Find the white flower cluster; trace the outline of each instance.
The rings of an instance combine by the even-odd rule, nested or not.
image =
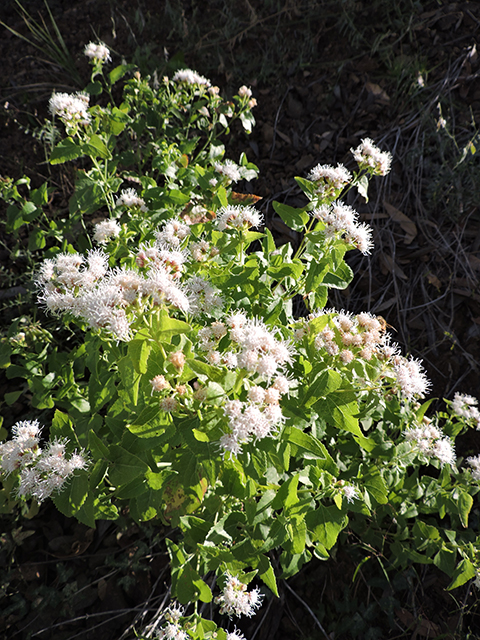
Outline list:
[[[251,591],[247,591],[247,586],[238,579],[227,572],[226,575],[226,583],[221,595],[215,598],[215,603],[220,605],[220,613],[223,614],[239,616],[243,615],[250,617],[254,615],[261,604],[262,596],[258,588]]]
[[[353,503],[355,499],[360,499],[360,493],[358,489],[355,485],[347,484],[344,480],[340,480],[335,484],[337,484],[336,489],[338,492],[338,494],[344,496],[348,503]]]
[[[40,424],[36,421],[23,421],[16,423],[12,429],[14,435],[13,440],[0,444],[0,468],[7,476],[15,471],[19,471],[20,485],[18,491],[19,496],[31,497],[41,502],[54,493],[61,490],[66,481],[76,469],[84,469],[87,465],[86,458],[80,453],[75,453],[67,460],[65,453],[68,440],[55,440],[49,443],[46,449],[42,450],[39,444],[41,429]]]
[[[173,77],[173,81],[186,84],[195,85],[202,85],[206,87],[210,87],[211,85],[210,81],[196,72],[190,69],[180,69],[175,73]]]
[[[172,604],[167,609],[165,613],[165,618],[167,622],[165,626],[157,632],[157,638],[160,640],[186,640],[190,637],[187,632],[181,627],[180,619],[183,614],[183,608],[176,604]]]
[[[317,186],[317,191],[321,194],[327,196],[336,191],[343,189],[343,187],[351,181],[352,177],[351,173],[345,168],[343,164],[339,164],[335,167],[328,165],[317,164],[310,172],[307,177],[308,180],[318,183]]]
[[[480,480],[480,455],[478,455],[474,457],[472,456],[467,458],[466,461],[471,468],[472,468],[471,473],[472,477],[476,480]]]
[[[263,217],[261,213],[251,206],[233,205],[229,205],[218,210],[216,219],[218,230],[223,231],[227,228],[235,228],[239,229],[247,227],[252,227],[257,228],[261,226],[263,222]]]
[[[478,408],[478,400],[470,395],[456,393],[451,406],[453,413],[460,417],[473,422],[478,430],[480,430],[480,412]]]
[[[313,210],[311,215],[325,224],[324,234],[326,238],[342,238],[348,245],[353,245],[364,254],[369,254],[373,247],[371,227],[367,224],[358,222],[358,214],[351,206],[347,205],[340,201],[336,201],[329,205],[324,205]]]
[[[391,336],[385,332],[385,322],[369,313],[363,312],[354,316],[344,311],[324,310],[317,315],[332,315],[332,320],[314,339],[314,346],[321,352],[325,351],[331,358],[336,358],[345,365],[359,359],[369,361],[376,357],[381,368],[383,378],[391,378],[395,389],[399,391],[405,399],[410,400],[415,397],[423,397],[429,389],[430,384],[420,362],[412,358],[408,359],[400,355],[398,345],[391,343]],[[297,340],[302,340],[310,331],[308,323],[300,321],[294,333]],[[311,315],[312,320],[317,316]]]
[[[220,162],[215,162],[213,166],[214,170],[221,175],[226,177],[229,185],[232,182],[238,182],[242,177],[242,168],[233,161],[229,159],[222,163]]]
[[[384,176],[388,174],[391,168],[392,156],[389,152],[382,152],[373,142],[370,138],[364,138],[356,149],[350,149],[361,170],[368,169],[375,175],[379,175]]]
[[[90,42],[85,46],[84,50],[84,54],[89,58],[95,62],[100,62],[104,63],[111,60],[110,52],[107,46],[102,43],[96,43]]]
[[[237,455],[241,452],[241,445],[253,438],[260,439],[271,435],[284,420],[279,402],[282,395],[288,394],[292,383],[281,373],[285,365],[291,361],[293,351],[290,344],[277,338],[266,326],[257,321],[247,319],[244,314],[237,312],[228,317],[227,323],[217,322],[200,330],[198,334],[201,349],[207,352],[205,357],[209,363],[216,366],[223,365],[232,369],[239,367],[245,369],[251,374],[260,376],[258,382],[247,387],[247,401],[229,400],[223,406],[224,414],[227,418],[229,431],[220,438],[220,445],[224,451]],[[218,343],[227,334],[234,348],[223,353],[218,350]],[[268,387],[260,386],[263,381],[267,381]]]
[[[58,93],[53,93],[49,102],[49,109],[53,116],[59,116],[67,127],[71,127],[79,125],[87,125],[90,121],[90,116],[87,110],[89,106],[89,97],[86,93],[77,92],[76,94]]]
[[[119,340],[129,340],[131,336],[130,326],[136,314],[145,312],[148,306],[169,304],[184,312],[208,314],[220,308],[223,302],[216,289],[200,277],[192,277],[181,285],[180,281],[188,254],[157,242],[151,246],[141,246],[136,255],[136,263],[141,268],[146,267],[146,274],[126,267],[111,269],[108,265],[108,256],[101,250],[90,250],[85,258],[79,254],[62,254],[44,262],[36,279],[39,290],[39,300],[53,313],[69,313],[86,321],[92,329],[107,328]],[[97,241],[105,237],[103,232],[97,234]]]
[[[411,443],[419,452],[427,457],[435,457],[443,464],[454,465],[456,457],[453,444],[449,437],[444,435],[442,431],[427,420],[421,426],[408,429],[405,433],[406,440]]]
[[[390,347],[388,338],[380,321],[374,315],[364,312],[354,316],[344,311],[337,312],[326,311],[325,314],[332,314],[333,327],[328,326],[321,332],[315,336],[314,345],[319,350],[325,349],[329,356],[337,356],[345,365],[358,358],[369,361],[375,356],[381,359],[387,359],[395,352],[395,347]]]
[[[104,244],[108,242],[111,238],[118,237],[120,233],[121,228],[117,221],[112,219],[106,219],[95,225],[93,238],[96,243],[100,244]]]
[[[416,397],[424,397],[430,387],[430,382],[427,377],[420,361],[416,360],[412,357],[408,359],[399,355],[395,355],[393,359],[393,366],[397,384],[404,398],[409,399]]]
[[[163,230],[157,231],[155,235],[157,243],[170,245],[172,247],[179,247],[184,239],[190,235],[191,231],[189,225],[184,223],[178,219],[174,219],[163,222]]]
[[[134,188],[129,188],[122,191],[120,196],[116,202],[116,207],[122,206],[131,207],[139,207],[142,212],[148,211],[145,205],[145,201],[137,194]]]

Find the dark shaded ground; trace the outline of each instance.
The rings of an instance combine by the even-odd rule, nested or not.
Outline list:
[[[165,47],[171,57],[182,50],[188,63],[228,92],[249,83],[258,101],[256,129],[249,138],[235,132],[227,154],[235,160],[243,150],[260,167],[260,179],[250,186],[261,197],[265,218],[279,241],[299,242],[274,214],[270,203],[276,198],[294,205],[304,203],[292,177],[306,174],[314,164],[342,162],[352,167],[348,151],[367,135],[395,155],[391,176],[373,185],[370,202],[350,201],[375,230],[375,249],[371,259],[353,255],[351,262],[357,277],[349,289],[331,298],[331,305],[355,311],[367,309],[386,317],[403,349],[424,358],[436,398],[459,391],[479,395],[480,332],[480,185],[477,156],[470,154],[461,162],[463,148],[476,137],[475,121],[480,121],[480,66],[475,47],[480,31],[480,2],[359,3],[355,2],[209,2],[199,7],[195,2],[52,0],[49,5],[82,78],[87,82],[89,71],[81,50],[89,40],[103,39],[119,55],[135,61],[144,72],[163,65]],[[168,582],[167,561],[161,542],[164,530],[99,524],[96,533],[62,517],[47,504],[33,520],[6,516],[2,524],[0,566],[7,567],[1,582],[6,604],[0,614],[0,633],[9,638],[74,638],[119,638],[138,613],[137,629],[161,606]],[[242,628],[247,637],[266,638],[324,637],[305,607],[307,602],[320,618],[335,621],[336,638],[451,637],[469,629],[480,638],[479,614],[474,607],[477,595],[466,590],[453,596],[443,591],[448,581],[432,567],[414,568],[387,582],[374,553],[352,584],[357,540],[351,540],[349,556],[342,549],[333,563],[315,563],[283,588],[281,601],[270,601],[255,619]],[[30,134],[47,116],[46,105],[53,89],[68,91],[80,89],[64,71],[7,31],[2,31],[0,54],[5,70],[0,79],[2,140],[0,150],[0,175],[29,175],[37,186],[51,175],[56,188],[55,206],[65,206],[72,188],[72,175],[67,167],[48,167],[42,144]],[[22,256],[11,257],[8,240],[0,246],[2,312],[5,323],[26,309],[11,293],[21,282]],[[23,34],[28,33],[12,2],[5,0],[0,8],[0,19]],[[462,453],[478,453],[480,443],[476,433],[461,444]],[[42,1],[23,2],[33,16],[47,15]],[[7,409],[19,420],[25,408],[19,403]],[[438,127],[440,103],[448,131]],[[12,388],[0,382],[2,392]]]

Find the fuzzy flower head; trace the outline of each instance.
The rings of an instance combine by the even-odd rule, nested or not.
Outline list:
[[[308,180],[316,183],[317,191],[323,195],[328,196],[343,189],[343,187],[351,181],[352,177],[350,172],[341,164],[334,167],[330,165],[325,165],[317,164],[310,172],[307,177]]]
[[[134,207],[139,207],[142,212],[147,211],[143,198],[139,197],[136,192],[133,188],[129,188],[122,191],[120,196],[116,202],[116,207],[125,206],[129,208]]]
[[[257,228],[261,226],[263,222],[263,215],[251,206],[229,205],[220,209],[217,214],[217,227],[220,231],[224,231],[227,228],[243,229],[252,227]]]
[[[95,64],[99,63],[103,63],[111,61],[110,51],[107,46],[102,43],[97,43],[90,42],[85,46],[84,50],[84,54]]]
[[[242,178],[241,169],[233,160],[227,159],[224,163],[218,162],[214,162],[214,168],[217,173],[225,177],[228,184],[238,182]]]
[[[323,232],[326,239],[333,238],[342,240],[349,245],[353,245],[358,248],[364,255],[369,254],[373,246],[372,237],[372,230],[370,226],[366,224],[358,222],[358,213],[350,206],[345,204],[341,201],[336,201],[329,205],[323,205],[313,210],[311,215],[325,225]]]
[[[27,498],[34,498],[40,503],[54,493],[60,491],[70,476],[77,470],[85,469],[89,464],[83,452],[74,452],[69,458],[66,453],[68,441],[56,439],[48,443],[46,448],[42,449],[39,443],[41,428],[38,421],[23,421],[15,424],[12,429],[13,439],[0,444],[0,472],[7,476],[14,472],[18,474],[19,483],[18,488],[18,495]]]
[[[220,605],[220,613],[230,616],[234,615],[239,617],[243,615],[250,617],[254,615],[261,604],[262,596],[259,590],[255,589],[249,592],[246,585],[237,578],[226,572],[226,582],[222,594],[215,598],[215,603]]]
[[[473,479],[479,481],[480,481],[480,455],[478,455],[474,457],[468,457],[466,460],[467,464],[471,467],[471,474]]]
[[[366,170],[375,175],[385,176],[389,173],[391,165],[392,157],[389,152],[382,152],[373,142],[370,138],[364,138],[356,149],[350,149],[361,170]]]
[[[98,244],[105,244],[111,239],[119,236],[121,229],[120,225],[115,221],[117,220],[109,219],[96,224],[95,227],[93,239]]]
[[[409,429],[405,433],[405,438],[419,453],[428,458],[437,458],[440,462],[442,466],[446,464],[453,466],[456,458],[453,444],[449,437],[445,436],[439,428],[429,422],[425,422],[420,425]]]
[[[190,69],[180,69],[174,74],[173,79],[174,82],[190,85],[203,86],[207,88],[211,86],[210,81],[196,72]]]
[[[393,362],[397,385],[401,394],[405,399],[410,400],[416,397],[424,397],[430,386],[430,383],[420,362],[412,358],[408,359],[401,356],[395,356]]]
[[[480,430],[480,412],[478,408],[478,400],[470,395],[456,393],[450,407],[455,415],[468,421],[472,421],[476,428]]]
[[[74,132],[79,125],[88,125],[91,119],[87,110],[89,105],[89,97],[86,93],[77,92],[76,94],[58,93],[53,93],[49,102],[49,110],[53,116],[58,116],[64,123],[68,132]]]

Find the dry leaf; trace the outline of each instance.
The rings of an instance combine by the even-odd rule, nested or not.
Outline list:
[[[393,275],[397,276],[403,280],[408,280],[408,276],[404,272],[389,254],[382,252],[380,255],[380,262],[382,266],[385,270]]]
[[[392,205],[386,201],[384,201],[384,205],[386,210],[389,215],[394,221],[399,223],[401,227],[406,233],[404,240],[404,244],[410,244],[416,236],[418,232],[415,223],[402,212]]]
[[[390,104],[390,98],[386,92],[377,84],[369,82],[368,81],[365,85],[366,90],[374,96],[375,101],[380,102],[386,104]]]
[[[233,203],[245,205],[253,205],[257,202],[263,198],[253,194],[243,194],[233,191],[231,193],[231,199]]]
[[[381,303],[378,307],[376,305],[374,310],[375,314],[377,314],[389,308],[398,302],[397,296],[394,296]]]
[[[442,288],[441,287],[441,282],[437,276],[431,273],[429,273],[428,275],[427,273],[427,278],[428,282],[434,286],[438,289]]]
[[[480,258],[479,258],[472,254],[468,254],[467,257],[470,266],[473,271],[477,271],[480,272]]]

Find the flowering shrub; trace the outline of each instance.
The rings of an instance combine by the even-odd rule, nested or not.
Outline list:
[[[110,87],[134,70],[126,64],[104,74],[110,53],[92,42],[84,49],[94,68],[86,93],[53,95],[49,109],[67,133],[51,152],[51,163],[77,162],[77,177],[67,219],[51,222],[34,249],[50,245],[36,275],[39,303],[64,327],[71,327],[77,339],[69,352],[40,327],[15,322],[1,350],[8,376],[26,379],[33,407],[53,412],[49,443],[42,452],[37,422],[21,422],[13,428],[14,439],[1,445],[1,464],[8,488],[19,500],[52,498],[59,510],[93,528],[97,519],[117,519],[121,511],[137,521],[159,520],[178,529],[167,541],[171,559],[172,593],[182,604],[213,601],[225,615],[253,615],[261,603],[261,591],[246,586],[256,576],[277,596],[277,579],[293,576],[313,556],[327,561],[332,550],[353,535],[385,555],[394,569],[416,562],[435,564],[451,577],[450,589],[475,577],[480,565],[480,540],[468,524],[480,476],[478,456],[456,460],[454,438],[479,422],[475,399],[457,395],[448,412],[426,416],[430,402],[420,403],[430,387],[421,363],[400,353],[380,317],[326,309],[329,288],[346,288],[354,275],[344,259],[347,250],[373,251],[372,231],[341,198],[351,187],[367,198],[369,178],[389,172],[391,157],[366,139],[352,152],[358,169],[317,165],[306,178],[296,178],[308,201],[301,209],[274,202],[275,211],[289,227],[303,234],[299,248],[276,245],[252,199],[231,189],[238,180],[254,180],[258,171],[243,154],[238,163],[226,158],[221,138],[237,118],[248,133],[253,125],[251,90],[243,86],[230,102],[205,78],[188,69],[176,70],[171,78],[141,78],[137,72],[124,82],[122,102],[115,107]],[[13,182],[5,182],[9,231],[39,220],[50,188],[47,184],[24,199]],[[203,637],[216,631],[219,638],[241,639],[239,632],[227,634],[213,623],[169,608],[157,637]],[[111,99],[107,106],[90,105],[90,98],[106,90]],[[84,229],[72,247],[69,230],[81,220]],[[294,315],[293,298],[303,300],[305,313]],[[220,595],[213,596],[215,573],[224,587]],[[43,330],[43,345],[35,338]]]

